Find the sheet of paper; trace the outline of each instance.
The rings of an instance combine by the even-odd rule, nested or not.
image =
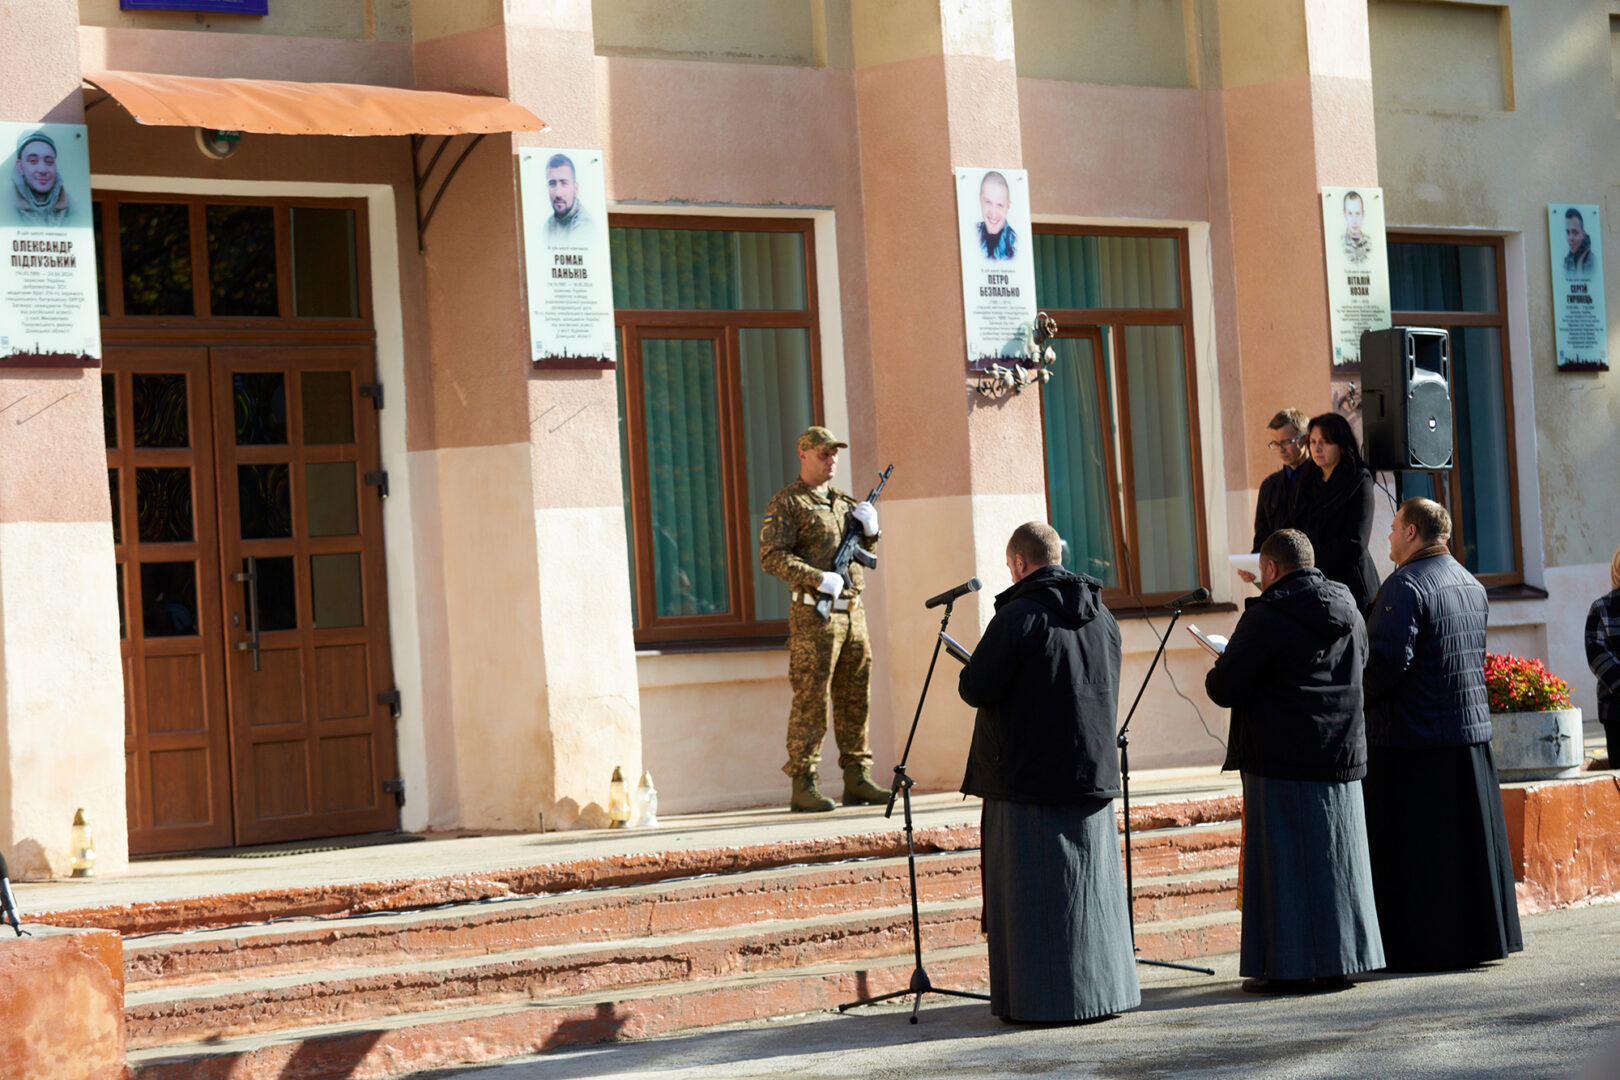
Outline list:
[[[1234,554],[1229,556],[1229,563],[1234,571],[1243,570],[1253,575],[1258,579],[1260,575],[1260,557],[1258,553],[1251,554]]]
[[[1220,655],[1224,650],[1228,640],[1224,635],[1216,634],[1207,634],[1202,631],[1194,624],[1188,624],[1187,629],[1202,646],[1214,655]]]

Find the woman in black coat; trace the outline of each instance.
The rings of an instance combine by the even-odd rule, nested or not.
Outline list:
[[[1315,552],[1316,567],[1328,578],[1347,586],[1359,610],[1365,613],[1377,593],[1379,578],[1368,550],[1375,502],[1373,477],[1360,456],[1357,441],[1347,421],[1336,412],[1313,417],[1307,429],[1311,459],[1296,482],[1291,507],[1291,523],[1306,534]]]

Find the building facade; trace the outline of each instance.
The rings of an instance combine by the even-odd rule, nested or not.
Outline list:
[[[880,777],[903,752],[939,621],[922,600],[977,573],[986,590],[959,603],[952,633],[970,641],[991,615],[1007,534],[1022,520],[1052,519],[1122,619],[1127,702],[1148,671],[1171,597],[1203,585],[1217,602],[1197,623],[1228,632],[1245,593],[1227,558],[1248,551],[1257,486],[1275,466],[1264,424],[1281,407],[1356,415],[1357,378],[1332,369],[1321,189],[1382,190],[1395,321],[1451,330],[1457,467],[1389,476],[1371,546],[1379,556],[1396,494],[1435,493],[1459,520],[1456,552],[1492,590],[1492,647],[1543,657],[1593,710],[1580,626],[1620,537],[1620,489],[1608,450],[1620,425],[1620,395],[1609,373],[1556,370],[1548,203],[1615,205],[1610,146],[1620,109],[1620,2],[1482,4],[1399,0],[700,0],[268,1],[266,14],[122,10],[117,0],[0,3],[0,121],[87,125],[103,353],[97,368],[45,370],[0,360],[0,844],[19,877],[64,873],[74,809],[90,811],[104,868],[135,855],[380,830],[576,828],[603,825],[610,772],[651,770],[667,812],[782,803],[786,593],[757,569],[763,503],[795,471],[793,436],[820,421],[852,444],[835,484],[862,496],[889,463],[880,558],[866,597],[875,646],[871,733]],[[540,147],[599,147],[605,162],[619,356],[613,369],[553,371],[530,364],[517,152]],[[231,147],[138,112],[118,73],[371,87],[490,94],[532,111],[550,128],[443,137],[405,124],[393,135],[245,134]],[[1027,170],[1039,306],[1060,325],[1052,381],[992,399],[967,369],[954,168]],[[1226,718],[1202,693],[1204,656],[1178,628],[1132,722],[1136,768],[1218,763]],[[919,722],[909,770],[925,788],[959,783],[973,717],[936,678]]]

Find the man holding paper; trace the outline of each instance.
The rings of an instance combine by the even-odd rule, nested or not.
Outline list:
[[[1344,988],[1350,974],[1383,967],[1384,959],[1374,899],[1361,781],[1367,772],[1367,753],[1361,679],[1368,648],[1366,627],[1349,590],[1316,570],[1311,543],[1301,531],[1286,529],[1274,533],[1260,546],[1261,596],[1253,598],[1205,680],[1210,699],[1232,709],[1225,769],[1241,769],[1244,795],[1243,896],[1240,966],[1244,989],[1260,993],[1305,993]]]
[[[1059,534],[1045,522],[1028,522],[1014,530],[1005,555],[1014,584],[995,598],[996,613],[960,675],[959,696],[978,710],[962,791],[984,799],[981,830],[984,899],[992,1014],[1011,1022],[1072,1022],[1132,1009],[1140,1003],[1113,803],[1121,791],[1121,776],[1114,748],[1122,640],[1115,620],[1101,602],[1101,581],[1063,569]]]

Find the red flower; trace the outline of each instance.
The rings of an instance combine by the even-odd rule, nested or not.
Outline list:
[[[1520,712],[1545,711],[1570,707],[1571,701],[1568,683],[1550,673],[1540,659],[1525,659],[1508,654],[1486,653],[1484,670],[1491,712]]]

